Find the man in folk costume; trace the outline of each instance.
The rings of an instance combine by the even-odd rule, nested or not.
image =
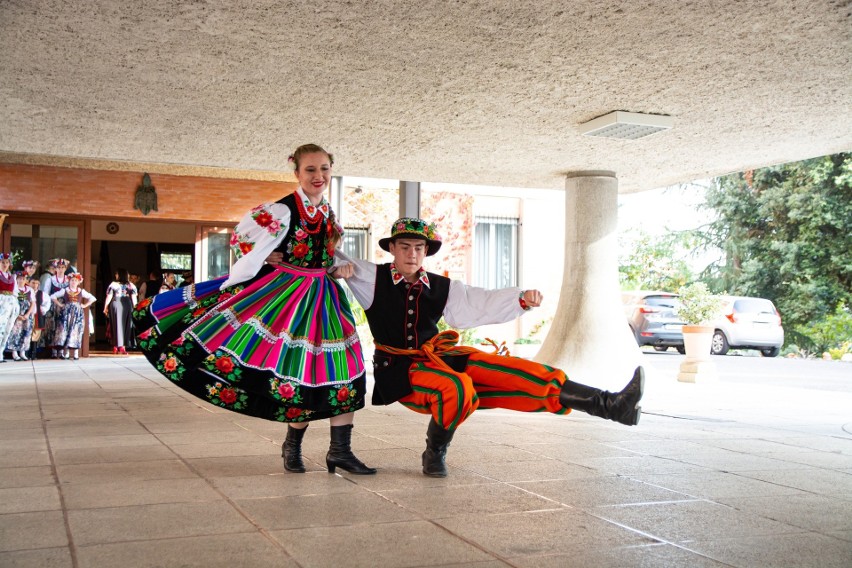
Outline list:
[[[379,240],[380,247],[393,255],[393,262],[379,265],[338,254],[340,261],[354,264],[353,274],[347,281],[356,298],[365,310],[370,329],[375,339],[373,404],[386,405],[398,401],[412,410],[433,416],[427,430],[426,449],[422,456],[423,474],[441,478],[447,475],[445,460],[447,448],[457,428],[478,408],[501,408],[529,412],[547,411],[556,414],[567,414],[573,409],[628,425],[638,424],[644,379],[643,368],[638,367],[629,383],[621,392],[612,393],[571,381],[562,370],[524,359],[457,345],[458,333],[454,331],[439,332],[437,325],[442,316],[451,327],[465,329],[481,325],[507,322],[540,305],[543,295],[537,290],[522,290],[515,287],[493,290],[474,287],[422,269],[423,258],[437,253],[442,244],[434,225],[418,218],[401,218],[392,225],[390,237]]]

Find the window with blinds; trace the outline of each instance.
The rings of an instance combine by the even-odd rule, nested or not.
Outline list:
[[[360,259],[369,260],[368,248],[370,229],[366,227],[354,227],[346,226],[344,232],[342,246],[343,251],[350,257]]]
[[[510,217],[496,217],[476,216],[475,220],[474,241],[474,269],[473,273],[474,285],[490,289],[496,289],[518,285],[518,233],[519,219]]]

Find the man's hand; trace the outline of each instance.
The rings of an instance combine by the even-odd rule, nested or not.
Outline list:
[[[523,298],[526,304],[530,307],[539,307],[543,299],[542,293],[538,290],[524,290]]]
[[[283,262],[283,253],[278,251],[273,251],[266,258],[265,262],[269,264],[278,265]]]
[[[347,279],[355,275],[354,274],[355,268],[353,263],[346,263],[348,264],[341,265],[337,267],[330,273],[333,278],[340,278]]]

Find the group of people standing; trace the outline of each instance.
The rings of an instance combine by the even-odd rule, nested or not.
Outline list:
[[[37,358],[42,350],[48,358],[77,360],[85,332],[86,317],[89,322],[89,332],[93,333],[94,321],[85,311],[96,301],[95,296],[83,288],[84,277],[75,270],[67,259],[57,258],[49,260],[41,277],[35,275],[40,262],[33,260],[23,260],[18,271],[13,271],[11,253],[0,253],[0,363],[8,360],[23,361]],[[115,354],[127,354],[127,349],[137,346],[132,316],[132,308],[145,296],[139,292],[135,283],[139,279],[123,268],[117,268],[107,289],[103,312],[107,320],[107,337]],[[162,276],[152,273],[152,283],[143,283],[142,288],[151,297],[162,291],[174,290],[177,284],[174,272],[165,272]],[[192,283],[191,275],[185,273],[180,286]]]
[[[78,359],[84,331],[85,309],[95,301],[95,297],[81,287],[83,276],[77,272],[67,275],[68,260],[59,258],[50,260],[45,274],[38,278],[34,276],[39,262],[32,260],[24,260],[20,270],[12,272],[11,257],[10,253],[0,253],[0,362],[6,362],[5,351],[10,352],[12,360],[19,361],[35,358],[40,345],[49,348],[54,358]]]
[[[332,177],[333,156],[315,144],[302,145],[287,159],[300,185],[295,192],[275,202],[261,204],[249,211],[236,227],[230,243],[237,260],[228,275],[142,300],[132,311],[141,349],[154,367],[181,388],[210,403],[232,411],[288,424],[281,452],[286,472],[306,472],[300,446],[309,423],[329,418],[330,444],[325,460],[329,473],[339,468],[357,475],[377,473],[354,455],[351,446],[354,413],[365,406],[366,383],[364,357],[349,302],[337,279],[345,279],[364,310],[375,341],[373,404],[391,404],[397,401],[414,411],[430,415],[421,467],[425,476],[446,477],[445,454],[456,430],[478,408],[505,408],[519,411],[564,414],[577,410],[628,425],[638,424],[645,374],[640,366],[623,390],[614,394],[569,380],[564,371],[527,360],[459,345],[456,331],[439,333],[438,321],[443,317],[450,326],[464,328],[509,321],[540,305],[543,295],[537,290],[484,290],[424,270],[423,261],[438,252],[442,244],[436,226],[419,218],[399,218],[379,244],[394,260],[382,265],[346,257],[336,248],[344,233],[324,195]]]

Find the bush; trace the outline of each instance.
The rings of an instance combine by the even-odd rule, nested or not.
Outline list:
[[[846,305],[840,304],[834,313],[818,321],[796,327],[792,334],[802,345],[810,351],[818,353],[827,352],[831,353],[833,358],[839,359],[844,353],[848,353],[852,347],[852,313]],[[834,352],[839,353],[835,358]]]

